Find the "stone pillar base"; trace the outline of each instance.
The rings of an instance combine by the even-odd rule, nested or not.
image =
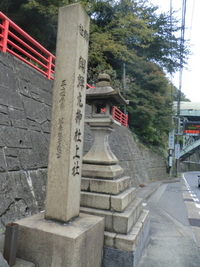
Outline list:
[[[17,245],[17,257],[34,263],[36,266],[43,267],[95,267],[101,267],[104,232],[104,218],[99,217],[81,213],[79,217],[70,223],[65,224],[44,220],[44,214],[39,214],[31,216],[16,222],[19,224],[18,240]]]

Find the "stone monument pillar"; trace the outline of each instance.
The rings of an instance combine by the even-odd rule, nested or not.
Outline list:
[[[80,187],[81,181],[82,159],[83,138],[84,128],[85,104],[87,69],[88,48],[89,38],[89,18],[80,5],[73,5],[70,7],[61,8],[59,14],[56,55],[56,62],[55,77],[53,95],[53,102],[51,126],[51,135],[49,157],[47,187],[47,193],[45,207],[45,218],[65,222],[79,215],[80,203]]]
[[[87,59],[89,35],[89,17],[79,3],[64,7],[59,10],[59,18],[57,42],[56,59],[55,80],[53,92],[53,100],[51,136],[49,156],[46,207],[45,214],[38,214],[18,221],[19,227],[17,250],[17,257],[33,262],[37,267],[101,267],[102,253],[103,243],[104,219],[100,217],[79,213],[80,205],[80,189],[81,183],[82,161],[83,134],[84,128],[85,98],[87,67]]]

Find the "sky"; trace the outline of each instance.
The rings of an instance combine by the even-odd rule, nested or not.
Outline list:
[[[200,102],[200,28],[200,0],[190,0],[186,2],[185,35],[185,40],[189,40],[190,49],[192,54],[189,56],[187,68],[183,68],[181,92],[188,98],[193,102]],[[163,12],[170,11],[170,0],[149,0],[149,2],[160,7],[158,11]],[[183,0],[172,0],[172,4],[173,10],[179,10],[176,17],[180,18],[180,25],[181,27],[182,8],[182,4]],[[176,73],[172,79],[173,84],[178,88],[180,83],[180,72]]]

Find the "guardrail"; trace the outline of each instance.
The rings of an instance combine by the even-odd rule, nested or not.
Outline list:
[[[13,55],[43,74],[49,79],[55,79],[53,78],[55,63],[55,56],[52,54],[25,32],[7,17],[0,11],[0,51],[7,52]]]
[[[4,52],[8,52],[32,67],[43,74],[49,79],[54,79],[55,56],[52,54],[36,41],[29,35],[19,27],[11,20],[0,11],[0,51]],[[124,126],[128,127],[128,116],[115,107],[113,107],[112,115],[115,120],[119,122]],[[87,88],[96,88],[87,84],[86,84]]]
[[[112,110],[112,115],[115,120],[119,122],[126,127],[128,127],[128,115],[123,113],[123,112],[119,110],[115,105]]]

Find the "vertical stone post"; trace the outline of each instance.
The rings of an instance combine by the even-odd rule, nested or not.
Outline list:
[[[80,203],[80,190],[82,166],[82,154],[84,126],[85,102],[88,48],[89,36],[89,17],[79,3],[73,5],[64,7],[59,10],[58,33],[57,38],[56,59],[55,80],[54,82],[51,135],[49,157],[46,204],[45,219],[49,219],[57,221],[66,222],[79,215]]]

